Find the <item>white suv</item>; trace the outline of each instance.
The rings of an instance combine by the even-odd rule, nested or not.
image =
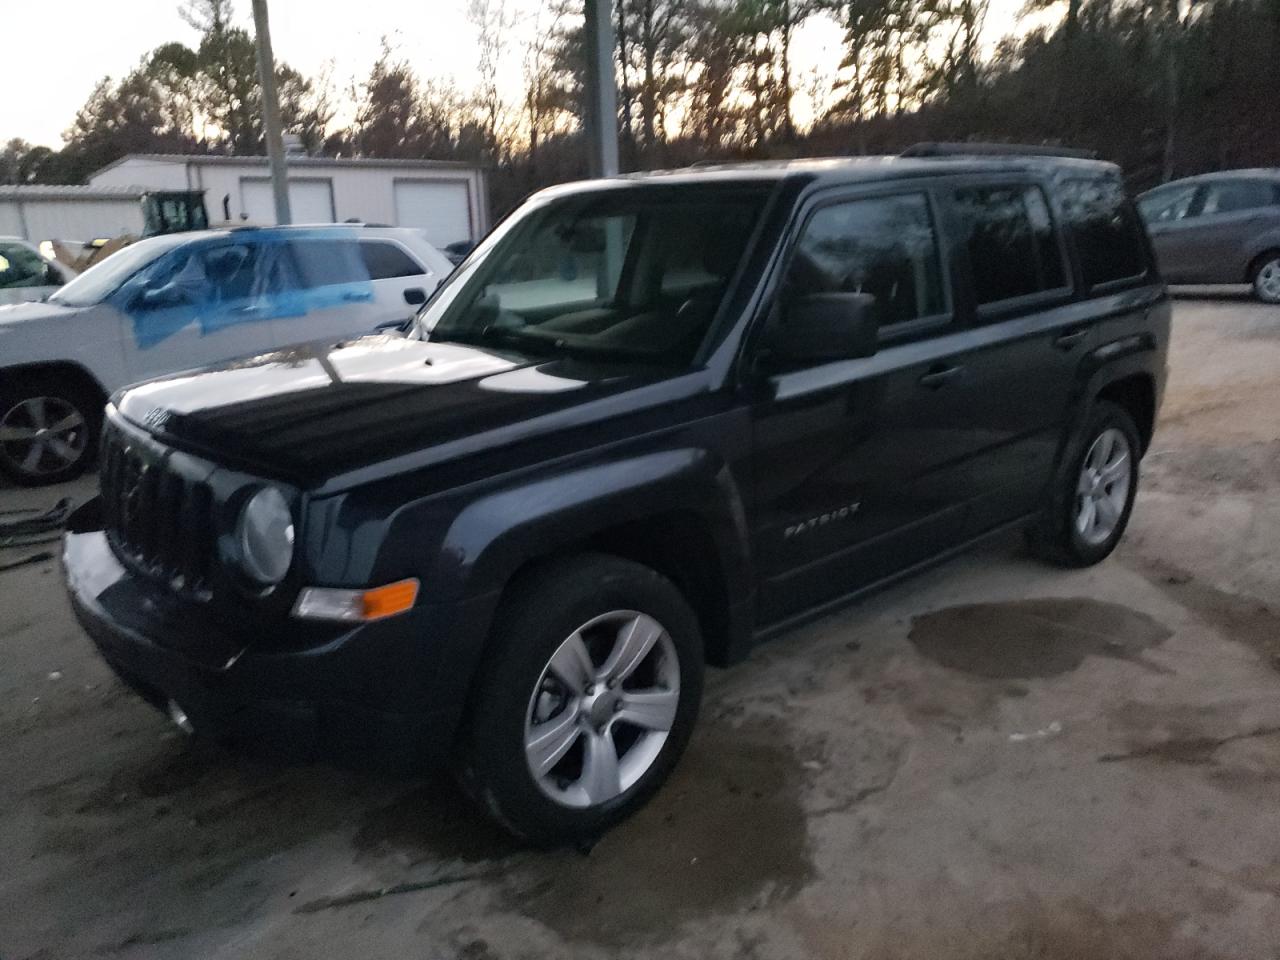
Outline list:
[[[44,302],[0,307],[0,470],[24,486],[56,482],[78,475],[93,458],[105,397],[124,385],[169,373],[313,341],[347,337],[402,326],[453,267],[416,229],[349,225],[240,228],[154,237],[126,247],[71,281]]]

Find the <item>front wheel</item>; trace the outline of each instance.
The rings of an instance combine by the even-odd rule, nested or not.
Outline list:
[[[1100,562],[1114,550],[1126,529],[1138,487],[1141,442],[1133,419],[1125,409],[1107,401],[1097,401],[1079,442],[1066,460],[1066,466],[1055,481],[1049,505],[1029,533],[1029,540],[1037,552],[1049,559],[1070,566],[1087,566]]]
[[[616,557],[595,555],[556,563],[522,581],[502,605],[463,735],[461,765],[464,786],[510,831],[534,843],[575,842],[593,839],[641,807],[664,781],[682,753],[695,722],[701,696],[703,667],[702,642],[695,616],[675,586],[651,569]]]
[[[92,459],[99,429],[100,407],[85,391],[51,376],[34,376],[16,379],[0,389],[0,470],[21,486],[38,486],[70,480],[82,473]]]

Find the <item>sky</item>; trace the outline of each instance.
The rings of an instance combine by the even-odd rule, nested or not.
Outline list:
[[[102,76],[120,77],[134,67],[144,54],[162,43],[177,40],[193,45],[197,35],[179,16],[180,0],[61,0],[58,17],[41,0],[2,0],[5,37],[23,39],[22,43],[4,43],[0,61],[0,88],[8,93],[0,99],[0,143],[14,137],[58,148],[67,125]],[[466,90],[476,81],[475,33],[466,16],[467,0],[270,0],[271,31],[275,56],[311,77],[328,71],[339,93],[364,76],[379,52],[383,36],[414,65],[420,77],[450,80]],[[546,32],[549,18],[537,0],[505,0],[517,23],[511,30],[511,49],[503,61],[502,87],[514,100],[521,87],[522,45],[534,31]],[[815,67],[823,74],[838,64],[840,33],[834,23],[814,23],[797,35],[794,50],[799,86]],[[1014,30],[1023,0],[992,0],[985,37],[989,45]],[[236,20],[252,29],[250,0],[235,0]],[[797,102],[797,120],[804,124],[811,109]],[[74,28],[59,27],[63,15],[74,21]]]

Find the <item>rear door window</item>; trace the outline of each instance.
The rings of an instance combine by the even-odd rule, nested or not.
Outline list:
[[[290,244],[296,275],[301,286],[308,289],[327,286],[369,281],[370,273],[357,241],[349,239],[291,239]]]
[[[380,280],[418,276],[424,275],[427,271],[395,243],[381,240],[360,240],[359,250],[368,273],[369,279]]]
[[[1110,178],[1075,178],[1063,180],[1059,185],[1060,197],[1065,218],[1073,234],[1084,282],[1088,288],[1145,275],[1147,267],[1146,249],[1140,223],[1118,180]]]
[[[945,313],[946,308],[936,233],[927,197],[921,192],[837,202],[817,209],[805,226],[794,252],[787,279],[788,297],[817,293],[847,292],[873,294],[879,326],[884,327]]]
[[[968,187],[956,190],[953,196],[961,247],[967,251],[976,305],[980,307],[1068,288],[1064,255],[1043,191],[1036,185]]]
[[[1255,180],[1228,180],[1212,183],[1207,186],[1201,212],[1205,215],[1233,213],[1251,210],[1271,205],[1276,202],[1275,188],[1270,182]]]

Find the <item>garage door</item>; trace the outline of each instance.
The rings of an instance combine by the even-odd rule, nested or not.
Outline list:
[[[296,224],[330,223],[334,221],[334,208],[331,182],[326,179],[290,179],[289,184],[289,195],[292,221]],[[275,224],[274,201],[270,180],[258,178],[241,178],[242,209],[251,223]]]
[[[400,180],[395,183],[395,206],[398,226],[422,228],[433,245],[443,247],[451,243],[471,240],[470,208],[466,183],[454,182]]]

